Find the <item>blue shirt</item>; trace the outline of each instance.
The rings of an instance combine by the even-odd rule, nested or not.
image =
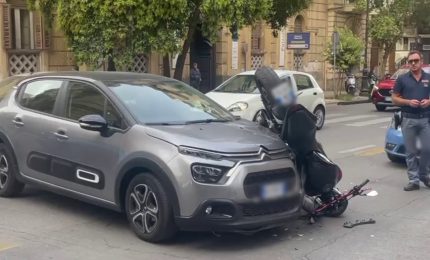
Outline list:
[[[423,71],[420,80],[417,81],[411,71],[400,76],[399,76],[394,87],[393,92],[400,95],[402,97],[409,100],[414,99],[420,101],[424,99],[429,99],[430,95],[430,89],[429,84],[430,78],[430,74]],[[404,112],[411,113],[415,113],[430,112],[430,107],[424,108],[419,107],[415,108],[408,106],[402,106],[401,109]]]

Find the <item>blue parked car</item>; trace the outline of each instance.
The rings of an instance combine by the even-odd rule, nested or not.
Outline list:
[[[393,117],[386,133],[385,144],[385,151],[390,161],[398,163],[401,162],[405,162],[405,149],[403,137],[401,129],[401,111],[394,113]]]
[[[404,142],[402,133],[401,128],[401,123],[402,117],[400,111],[394,113],[393,117],[387,131],[385,141],[385,151],[390,161],[398,163],[405,163],[405,158],[406,158]],[[420,149],[421,145],[418,140],[417,145],[418,150]]]

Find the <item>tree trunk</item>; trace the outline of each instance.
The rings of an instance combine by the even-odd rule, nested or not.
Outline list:
[[[386,46],[385,45],[384,52],[382,59],[382,63],[380,67],[380,77],[383,78],[385,77],[386,71],[386,67],[389,56],[394,49],[395,45],[393,43],[392,45]]]
[[[168,54],[167,54],[163,56],[163,76],[168,77],[170,77],[171,73],[170,68],[170,59]]]
[[[182,49],[177,59],[176,66],[174,74],[174,78],[182,81],[183,75],[183,71],[185,63],[186,56],[190,48],[191,42],[195,31],[199,22],[200,11],[200,7],[202,3],[202,0],[195,2],[195,8],[192,14],[189,18],[188,23],[188,30],[186,38],[183,44]]]

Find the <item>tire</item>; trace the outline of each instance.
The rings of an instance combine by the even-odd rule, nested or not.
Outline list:
[[[355,92],[355,87],[354,87],[350,85],[349,87],[348,85],[347,92],[347,93],[354,96]]]
[[[170,204],[168,196],[159,180],[149,173],[143,173],[134,177],[129,184],[127,188],[125,200],[125,210],[130,227],[139,238],[145,241],[154,243],[161,242],[168,240],[174,236],[177,230],[174,220],[172,205]]]
[[[326,212],[325,213],[326,216],[331,217],[338,217],[342,215],[346,210],[348,206],[348,200],[344,199],[346,200],[344,200],[337,204],[337,206],[335,207],[328,208]],[[339,196],[341,194],[337,189],[333,189],[333,191],[326,193],[321,196],[321,199],[325,202],[331,201],[335,196]]]
[[[387,153],[387,156],[390,161],[394,163],[402,164],[405,163],[405,159],[402,158],[397,156],[392,155]]]
[[[23,190],[25,185],[17,180],[16,177],[19,171],[16,163],[16,159],[13,153],[9,147],[2,143],[0,143],[0,197],[11,197],[19,195]]]
[[[321,106],[317,106],[314,111],[313,113],[317,118],[316,126],[317,130],[319,130],[323,128],[325,120],[325,111],[323,107]]]
[[[375,105],[375,106],[378,112],[379,111],[385,111],[386,107],[387,106],[379,105]]]
[[[342,215],[346,210],[348,206],[348,200],[344,200],[340,202],[336,208],[333,208],[329,209],[326,215],[330,217],[338,217]]]

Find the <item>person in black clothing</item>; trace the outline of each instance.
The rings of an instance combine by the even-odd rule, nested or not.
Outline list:
[[[200,84],[202,80],[201,78],[201,74],[198,68],[198,67],[197,63],[193,63],[193,68],[191,70],[190,81],[190,85],[197,89],[199,89]]]
[[[430,160],[430,99],[430,86],[429,88],[430,75],[422,70],[423,58],[422,54],[417,51],[411,51],[408,56],[408,63],[411,67],[409,72],[398,77],[393,92],[392,97],[394,104],[401,106],[401,109],[403,118],[401,126],[406,150],[407,171],[409,179],[409,184],[403,188],[406,191],[418,190],[420,181],[424,182],[426,186],[430,185],[428,173],[428,168]],[[418,158],[417,139],[421,142],[420,158]]]

